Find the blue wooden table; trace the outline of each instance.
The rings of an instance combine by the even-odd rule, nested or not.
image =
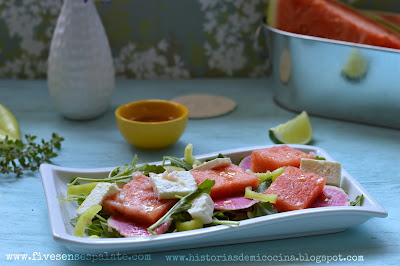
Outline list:
[[[17,118],[23,135],[27,133],[49,140],[53,131],[65,138],[58,156],[51,162],[57,165],[68,167],[86,168],[109,167],[130,162],[135,154],[139,155],[140,162],[159,161],[163,155],[182,156],[186,143],[192,143],[196,154],[249,146],[272,144],[268,136],[269,128],[293,118],[296,114],[274,104],[270,81],[266,79],[208,79],[204,80],[150,81],[118,80],[110,108],[101,118],[88,121],[77,121],[67,120],[58,113],[49,98],[46,81],[24,81],[0,80],[0,102],[9,108]],[[198,265],[202,259],[208,265],[247,265],[294,264],[283,260],[287,256],[295,256],[307,264],[312,264],[326,256],[362,259],[362,265],[400,265],[400,259],[400,192],[400,172],[395,169],[400,162],[400,131],[396,130],[311,116],[314,133],[313,144],[325,150],[368,190],[377,201],[385,207],[389,214],[387,218],[374,218],[363,224],[340,233],[261,242],[157,253],[127,261],[97,261],[96,263],[117,263],[133,265],[176,265],[180,259],[179,265]],[[50,263],[67,264],[62,255],[71,253],[68,249],[54,241],[49,228],[48,213],[40,176],[37,171],[18,178],[12,175],[0,175],[0,265]],[[180,140],[171,147],[162,151],[141,151],[129,145],[118,132],[114,117],[114,110],[121,104],[135,100],[151,98],[168,99],[191,93],[211,93],[230,97],[238,103],[237,108],[229,115],[208,119],[190,120],[186,130]],[[246,255],[268,258],[273,261],[259,261],[245,262]],[[223,262],[223,258],[232,255],[238,258],[238,262]],[[26,254],[26,261],[22,261],[23,255],[18,259],[11,254]],[[75,264],[92,264],[92,262],[78,259]],[[341,261],[346,265],[356,263],[348,261]]]

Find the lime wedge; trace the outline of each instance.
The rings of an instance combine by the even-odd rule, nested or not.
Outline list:
[[[312,137],[312,127],[310,122],[306,110],[301,113],[293,119],[283,124],[281,124],[269,130],[269,135],[272,141],[278,144],[307,144],[311,141]]]
[[[350,54],[348,60],[342,70],[343,75],[350,79],[356,79],[360,78],[366,74],[367,70],[367,64],[366,60],[363,55],[362,55],[358,49],[353,49]]]
[[[12,140],[21,139],[21,136],[19,126],[17,121],[13,114],[7,109],[4,105],[0,104],[0,141],[3,141],[8,134],[9,139],[14,139]]]

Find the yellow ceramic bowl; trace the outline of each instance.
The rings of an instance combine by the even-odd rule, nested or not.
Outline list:
[[[179,103],[167,100],[151,99],[131,102],[118,107],[115,112],[116,120],[119,129],[123,137],[130,143],[139,149],[152,150],[159,150],[169,147],[179,139],[185,130],[187,124],[189,111],[185,106]]]

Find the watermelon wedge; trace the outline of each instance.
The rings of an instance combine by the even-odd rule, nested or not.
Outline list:
[[[267,9],[267,24],[272,27],[285,31],[294,33],[337,40],[391,48],[400,49],[400,35],[395,30],[380,23],[361,12],[343,3],[333,0],[270,0]]]

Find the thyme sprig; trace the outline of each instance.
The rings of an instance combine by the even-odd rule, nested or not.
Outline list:
[[[48,142],[42,139],[40,143],[34,142],[38,137],[28,134],[25,135],[26,141],[18,140],[12,140],[7,137],[4,140],[0,141],[0,173],[5,174],[14,173],[18,176],[22,175],[24,171],[36,171],[43,162],[50,162],[51,159],[57,156],[55,149],[59,150],[61,147],[61,143],[64,139],[53,132],[52,137]]]

